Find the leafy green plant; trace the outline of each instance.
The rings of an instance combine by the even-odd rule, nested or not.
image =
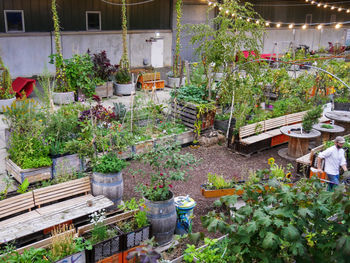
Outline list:
[[[127,211],[137,210],[137,211],[132,219],[127,221],[121,221],[118,225],[122,231],[127,233],[146,226],[149,224],[146,214],[145,207],[145,203],[144,199],[137,200],[134,198],[131,199],[118,206],[118,208]]]
[[[127,84],[131,82],[131,78],[129,70],[130,69],[122,68],[118,70],[115,75],[115,81],[119,84]]]
[[[91,232],[91,236],[89,240],[90,240],[92,245],[96,244],[103,241],[113,237],[117,235],[119,233],[118,232],[115,228],[111,229],[106,226],[104,222],[105,218],[106,220],[105,212],[104,210],[100,210],[102,211],[95,212],[90,216],[91,220],[90,223],[94,224],[93,228]]]
[[[91,58],[89,54],[80,55],[76,53],[72,58],[64,60],[65,66],[66,74],[69,84],[72,88],[76,89],[80,88],[85,96],[91,97],[95,92],[96,84],[94,80],[94,73],[93,69],[94,65]]]
[[[302,127],[304,132],[310,132],[312,128],[313,125],[318,123],[319,119],[321,116],[323,111],[322,106],[318,106],[308,111],[304,116],[302,122]]]
[[[119,172],[126,167],[127,163],[123,160],[119,159],[117,154],[113,153],[107,153],[101,157],[96,159],[94,164],[93,166],[93,170],[94,172],[105,173],[117,173]]]
[[[8,254],[5,255],[5,257],[0,257],[0,262],[3,263],[26,263],[30,262],[41,263],[46,263],[50,262],[47,257],[47,252],[45,249],[41,248],[37,249],[35,248],[30,248],[29,250],[25,250],[20,255],[17,251],[13,252],[13,251]]]
[[[222,250],[217,245],[217,241],[218,240],[214,239],[205,238],[204,241],[206,246],[202,249],[198,250],[196,249],[195,245],[188,245],[188,247],[185,251],[184,258],[185,262],[194,262],[205,263],[228,262],[223,259],[223,254],[219,252]],[[224,250],[224,254],[225,253],[226,250]],[[193,259],[196,258],[196,261]]]
[[[27,192],[28,191],[29,183],[28,178],[25,178],[23,182],[21,182],[23,183],[19,185],[17,191],[18,193],[23,194]]]
[[[2,179],[3,183],[5,186],[0,192],[0,201],[5,199],[7,196],[8,191],[12,184],[13,180],[14,179],[11,179],[8,175],[4,175]]]
[[[208,183],[206,186],[210,188],[217,189],[223,189],[231,187],[231,183],[226,181],[222,175],[220,175],[208,173]]]
[[[171,90],[171,94],[172,98],[177,98],[177,100],[186,102],[190,102],[198,104],[203,104],[208,103],[207,99],[206,101],[207,93],[205,89],[205,86],[197,86],[190,84],[191,85],[186,85],[181,87],[177,89]]]
[[[323,124],[322,123],[321,128],[329,129],[333,129],[335,127],[329,124]]]
[[[191,165],[194,165],[196,161],[197,161],[193,155],[188,153],[184,154],[180,153],[181,148],[172,142],[167,142],[167,145],[158,145],[150,151],[144,154],[137,156],[137,159],[142,161],[145,164],[150,165],[151,171],[147,173],[147,172],[140,170],[137,172],[150,176],[150,183],[139,183],[135,189],[143,195],[146,199],[153,201],[162,201],[171,198],[171,193],[170,189],[173,187],[170,181],[184,181],[188,176],[185,171],[192,169]]]
[[[1,57],[0,58],[0,75],[1,73],[0,80],[0,99],[8,99],[16,97],[12,88],[12,83],[11,76],[9,72],[8,68],[6,68]]]

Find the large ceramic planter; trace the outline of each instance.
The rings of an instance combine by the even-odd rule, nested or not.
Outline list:
[[[133,83],[125,84],[121,84],[114,82],[113,81],[114,93],[116,95],[130,95],[135,92],[135,84]]]
[[[171,88],[177,87],[176,88],[180,87],[180,78],[178,78],[168,77],[168,79],[167,86]],[[183,86],[185,84],[186,78],[187,77],[183,77],[182,80],[181,85]]]
[[[102,85],[96,86],[95,93],[98,96],[102,98],[106,98],[114,96],[113,95],[113,83],[114,82],[111,81],[107,82]]]
[[[75,99],[74,92],[53,92],[52,94],[53,102],[58,105],[68,104],[73,103]]]
[[[52,166],[44,167],[27,169],[23,169],[21,168],[11,160],[6,158],[5,163],[7,172],[16,179],[19,183],[23,183],[24,179],[28,179],[29,183],[32,183],[50,179],[52,178]]]
[[[0,113],[3,113],[6,109],[6,107],[11,107],[12,103],[16,100],[15,96],[14,98],[6,99],[0,99]]]
[[[81,252],[76,253],[72,255],[66,257],[62,259],[55,262],[56,263],[86,263],[86,256],[85,251],[81,251]]]
[[[171,193],[171,198],[167,200],[163,201],[151,201],[145,198],[145,202],[148,220],[151,222],[152,231],[152,235],[155,237],[155,241],[160,245],[166,244],[172,240],[176,226],[177,217],[175,204],[174,201],[173,193]]]
[[[93,172],[92,177],[91,183],[92,187],[92,193],[95,197],[96,196],[102,195],[110,199],[115,204],[109,209],[115,209],[121,203],[123,195],[123,181],[122,172],[116,173],[111,173],[105,174],[103,173]]]

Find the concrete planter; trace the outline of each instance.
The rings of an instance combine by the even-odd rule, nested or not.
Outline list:
[[[174,87],[178,88],[180,85],[180,78],[178,78],[168,77],[168,79],[167,86],[171,88],[175,88]],[[185,83],[186,79],[186,77],[183,77],[182,80],[182,87]]]
[[[16,100],[15,96],[14,98],[8,99],[0,99],[0,113],[3,113],[7,106],[10,107],[11,107],[12,103]]]
[[[75,100],[74,92],[53,92],[52,94],[53,102],[58,105],[69,104],[74,102]]]
[[[133,83],[125,84],[121,84],[114,82],[113,81],[114,93],[116,95],[130,95],[135,92],[135,84]]]

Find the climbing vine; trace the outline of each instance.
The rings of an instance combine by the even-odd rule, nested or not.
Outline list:
[[[55,46],[56,50],[56,54],[52,55],[55,60],[56,74],[56,91],[62,92],[66,92],[70,91],[70,87],[68,85],[66,74],[65,67],[63,59],[61,44],[60,28],[59,19],[58,15],[57,10],[56,0],[52,0],[52,6],[51,6],[54,25]]]
[[[176,5],[176,41],[174,58],[172,72],[173,70],[173,77],[180,77],[181,68],[180,54],[180,50],[181,46],[180,41],[182,25],[181,26],[182,10],[182,0],[177,0]]]
[[[123,49],[123,53],[120,62],[120,66],[122,69],[126,69],[129,70],[128,48],[127,45],[127,19],[126,0],[122,0],[122,31]]]

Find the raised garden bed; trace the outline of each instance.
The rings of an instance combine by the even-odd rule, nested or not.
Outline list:
[[[22,184],[25,179],[27,178],[30,184],[31,183],[51,179],[52,177],[52,166],[37,168],[27,169],[23,169],[21,168],[17,165],[10,159],[6,159],[5,162],[7,172],[12,176],[20,183]]]
[[[52,176],[54,177],[71,174],[85,170],[84,169],[84,164],[83,159],[79,158],[78,154],[74,154],[72,155],[66,155],[62,156],[52,157]]]
[[[206,189],[206,185],[201,185],[201,193],[204,197],[208,198],[219,197],[229,195],[241,195],[245,192],[244,191],[243,189],[237,190],[235,188],[219,189]]]

